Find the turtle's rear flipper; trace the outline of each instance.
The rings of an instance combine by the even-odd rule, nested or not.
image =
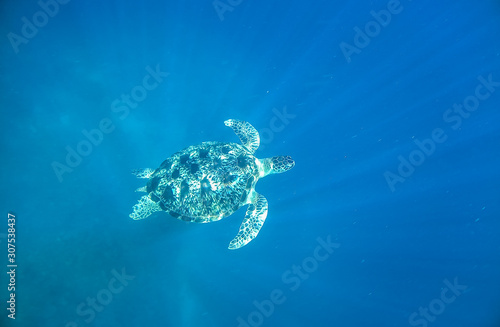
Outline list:
[[[138,203],[134,205],[133,209],[135,210],[128,216],[131,218],[135,220],[143,219],[146,218],[153,213],[157,211],[161,211],[160,207],[156,202],[152,201],[149,195],[145,195],[140,198]]]
[[[244,218],[240,226],[239,231],[235,238],[231,241],[228,248],[232,250],[237,249],[244,246],[257,236],[267,216],[268,208],[268,203],[265,197],[257,193],[255,193],[254,201],[251,202],[248,207]]]

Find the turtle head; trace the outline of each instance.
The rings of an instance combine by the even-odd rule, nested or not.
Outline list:
[[[289,170],[293,168],[295,164],[294,160],[289,156],[274,156],[276,157],[266,158],[261,161],[261,177],[268,176],[266,175],[277,173],[281,173]]]

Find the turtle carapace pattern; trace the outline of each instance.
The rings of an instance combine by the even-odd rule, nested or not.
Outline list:
[[[205,223],[219,220],[229,216],[244,205],[248,205],[245,216],[237,234],[229,245],[228,249],[237,249],[247,244],[257,236],[267,216],[268,208],[268,203],[265,197],[255,191],[255,185],[259,179],[270,174],[284,172],[294,167],[295,163],[290,156],[277,156],[258,160],[254,155],[260,143],[260,137],[255,128],[247,122],[231,119],[224,121],[225,125],[231,127],[242,143],[206,142],[193,146],[176,153],[166,160],[155,170],[147,168],[135,171],[134,174],[139,178],[148,179],[146,186],[142,187],[136,191],[147,192],[133,208],[130,217],[135,220],[143,219],[157,211],[165,211],[174,217],[183,221]]]

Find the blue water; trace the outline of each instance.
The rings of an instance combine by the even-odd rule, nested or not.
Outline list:
[[[1,326],[79,327],[86,326],[288,326],[429,326],[500,327],[500,143],[500,4],[496,1],[313,1],[213,0],[205,1],[7,1],[1,1],[0,87],[1,135],[0,241],[3,270],[7,271],[8,212],[16,215],[15,321],[7,316],[9,274],[1,273]],[[135,168],[157,168],[164,159],[185,147],[207,141],[239,142],[223,121],[230,118],[248,121],[261,133],[261,146],[255,154],[260,158],[283,154],[293,156],[297,166],[285,173],[264,178],[255,188],[269,201],[269,215],[257,238],[236,252],[226,249],[245,215],[245,207],[224,220],[208,224],[187,223],[160,212],[137,222],[128,217],[141,194],[133,191],[146,183],[129,173]]]

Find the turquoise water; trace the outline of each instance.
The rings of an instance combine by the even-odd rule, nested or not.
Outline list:
[[[500,325],[500,200],[499,147],[500,63],[500,4],[496,1],[321,1],[317,2],[242,0],[198,1],[6,1],[1,3],[0,91],[2,164],[0,245],[5,272],[15,269],[15,274],[0,274],[1,326],[232,326],[236,327],[279,326],[454,326],[495,327]],[[185,147],[207,141],[238,142],[238,138],[223,122],[229,118],[248,121],[260,132],[261,144],[255,156],[291,155],[297,164],[292,170],[260,180],[255,189],[269,200],[269,215],[257,238],[239,250],[227,250],[245,214],[245,207],[223,220],[208,224],[187,223],[160,212],[137,222],[128,217],[141,194],[133,191],[146,183],[130,173],[136,168],[156,168],[169,156]],[[15,238],[15,267],[8,267],[8,242]],[[15,231],[9,232],[8,212],[15,215]]]

